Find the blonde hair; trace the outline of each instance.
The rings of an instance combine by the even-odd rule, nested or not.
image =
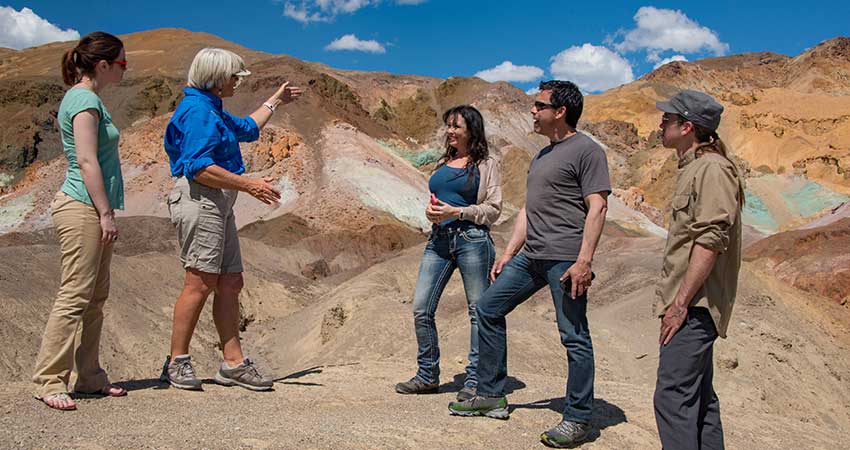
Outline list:
[[[220,88],[228,82],[231,76],[241,73],[245,75],[250,74],[245,68],[245,63],[242,57],[231,51],[218,48],[204,48],[197,53],[189,69],[187,83],[189,87],[204,90],[211,90],[215,88]]]

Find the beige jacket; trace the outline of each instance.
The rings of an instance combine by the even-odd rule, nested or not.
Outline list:
[[[462,220],[467,220],[479,225],[491,226],[497,221],[501,214],[502,202],[501,181],[500,174],[499,161],[492,155],[478,163],[480,178],[476,204],[461,208],[462,211],[461,216]],[[445,162],[441,160],[434,167],[435,170]]]
[[[675,194],[672,201],[672,214],[662,270],[662,278],[657,290],[658,297],[655,306],[655,314],[662,316],[675,298],[687,270],[693,245],[697,243],[719,253],[711,272],[703,285],[688,305],[708,308],[714,321],[719,336],[725,338],[736,296],[741,260],[742,223],[738,200],[739,189],[741,182],[732,163],[722,156],[708,151],[698,158],[691,150],[679,162],[679,170]]]

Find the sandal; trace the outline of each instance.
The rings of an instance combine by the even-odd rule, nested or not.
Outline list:
[[[100,390],[101,395],[112,397],[120,397],[125,396],[129,393],[123,388],[114,384],[108,384]]]
[[[35,397],[51,408],[63,411],[72,411],[77,409],[75,402],[67,393],[56,393],[58,394],[53,394],[43,397]]]
[[[119,386],[110,383],[106,385],[98,391],[88,392],[76,391],[75,395],[82,398],[89,398],[112,397],[120,397],[125,396],[129,393],[125,389]]]

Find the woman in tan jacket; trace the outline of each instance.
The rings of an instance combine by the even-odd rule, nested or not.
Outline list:
[[[463,401],[475,395],[477,384],[478,337],[476,309],[477,301],[489,285],[489,272],[494,263],[495,249],[488,229],[499,217],[501,210],[501,189],[498,162],[490,155],[485,135],[483,118],[478,110],[471,106],[461,105],[444,112],[443,119],[446,126],[445,153],[436,166],[429,181],[431,200],[425,211],[427,218],[434,224],[422,258],[413,301],[415,329],[418,345],[418,372],[410,381],[398,383],[395,388],[399,394],[416,394],[437,392],[439,385],[439,352],[435,315],[439,299],[455,268],[460,270],[467,298],[470,323],[470,350],[465,382],[457,397]]]

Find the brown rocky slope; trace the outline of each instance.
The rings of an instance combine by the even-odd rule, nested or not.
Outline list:
[[[523,203],[526,165],[541,139],[530,132],[529,99],[517,88],[465,78],[439,79],[346,71],[245,49],[204,34],[168,29],[123,36],[133,61],[125,82],[104,96],[120,121],[128,209],[118,222],[123,234],[116,247],[101,359],[113,378],[133,390],[127,399],[81,399],[81,411],[61,416],[30,399],[27,380],[58,281],[58,253],[46,206],[62,179],[64,164],[55,145],[55,124],[47,123],[58,103],[38,95],[55,91],[57,73],[42,70],[69,44],[56,44],[0,55],[0,89],[27,94],[0,108],[0,119],[17,115],[40,132],[37,155],[21,146],[6,153],[33,159],[26,167],[4,166],[19,179],[0,198],[0,230],[18,230],[0,237],[0,335],[8,344],[0,349],[0,375],[11,381],[1,388],[0,448],[410,448],[535,448],[538,434],[558,421],[563,403],[565,365],[547,293],[542,292],[509,316],[511,421],[451,419],[444,408],[460,385],[468,336],[463,289],[458,277],[447,287],[438,314],[444,371],[441,394],[413,398],[394,395],[391,385],[411,376],[415,367],[415,345],[410,302],[422,248],[427,178],[419,166],[440,149],[439,112],[451,104],[471,102],[482,109],[495,150],[503,159],[507,219]],[[254,74],[226,106],[236,113],[247,114],[285,78],[308,88],[303,100],[277,114],[258,142],[242,148],[251,176],[273,175],[285,196],[275,210],[242,195],[238,204],[246,278],[242,315],[245,348],[276,381],[275,391],[266,395],[208,385],[204,394],[167,389],[156,381],[168,342],[171,308],[180,287],[181,270],[162,196],[172,187],[161,147],[162,133],[192,53],[205,45],[225,46],[245,55]],[[607,145],[618,196],[595,263],[598,280],[591,293],[590,318],[597,360],[595,434],[587,449],[641,449],[658,447],[651,402],[657,355],[657,319],[650,314],[664,240],[651,220],[658,222],[676,162],[656,144],[654,102],[692,80],[663,69],[655,75],[613,92],[589,97],[585,128]],[[826,291],[802,291],[776,277],[766,264],[801,266],[800,252],[784,256],[785,245],[802,246],[801,240],[755,248],[759,259],[745,263],[730,338],[716,345],[717,379],[729,447],[840,449],[850,438],[849,308],[825,300]],[[678,66],[716,83],[764,96],[747,107],[792,111],[777,99],[786,94],[827,118],[845,100],[828,84],[810,82],[798,91],[776,74],[793,60],[775,55],[745,55]],[[205,311],[191,350],[202,376],[214,374],[218,359],[214,327]],[[842,76],[821,62],[823,56],[843,51],[841,45],[814,48],[801,60],[796,80]],[[835,139],[843,123],[818,136],[819,125],[790,121],[779,142],[794,134]],[[511,221],[496,227],[497,249],[503,249]],[[812,251],[826,258],[837,258],[819,242]],[[759,153],[737,155],[752,165]]]

